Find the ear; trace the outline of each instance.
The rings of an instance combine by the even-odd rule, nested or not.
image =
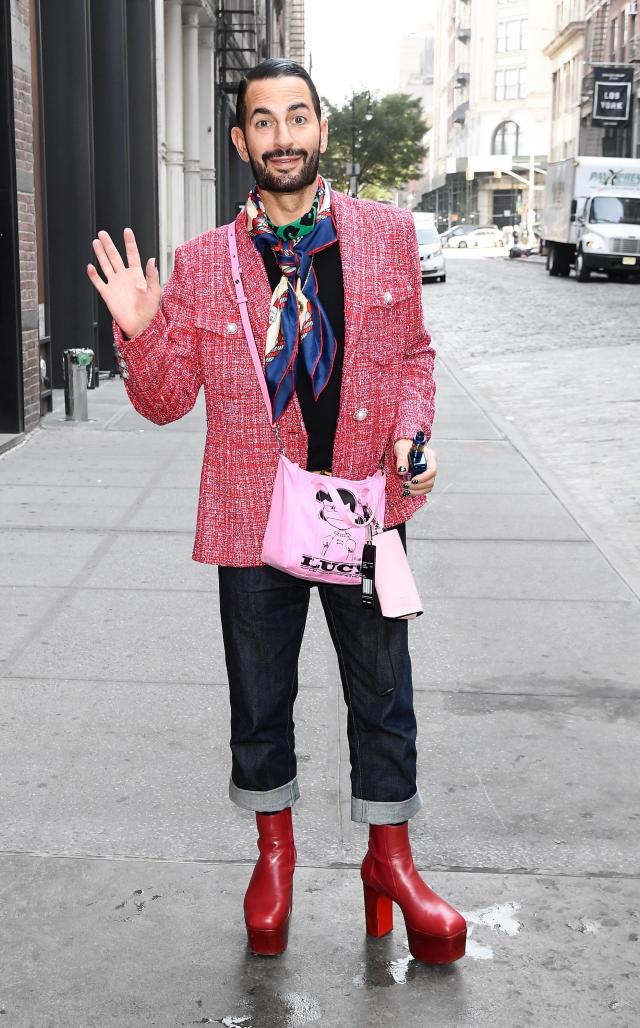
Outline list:
[[[326,151],[328,143],[328,135],[329,129],[327,117],[323,117],[320,122],[320,144],[319,149],[322,154]]]
[[[243,131],[237,125],[231,128],[231,138],[241,158],[245,162],[249,162],[249,155]]]

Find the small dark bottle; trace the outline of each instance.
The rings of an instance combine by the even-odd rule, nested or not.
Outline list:
[[[424,449],[426,442],[424,432],[418,431],[413,439],[409,457],[410,469],[406,476],[408,481],[427,470],[427,461]]]

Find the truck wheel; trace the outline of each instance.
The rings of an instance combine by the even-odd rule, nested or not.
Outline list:
[[[468,244],[463,240],[461,240],[458,245],[458,248],[461,249],[466,249]]]
[[[577,253],[575,263],[576,280],[580,282],[585,282],[590,280],[590,270],[586,267],[583,254],[580,249]]]
[[[559,276],[558,259],[558,247],[554,244],[549,244],[547,259],[547,269],[550,275],[554,277]]]

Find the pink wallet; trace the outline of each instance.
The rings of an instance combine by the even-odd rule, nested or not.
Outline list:
[[[410,566],[397,529],[392,529],[373,536],[373,543],[376,548],[375,575],[375,588],[383,616],[394,619],[415,619],[423,613],[423,609]]]

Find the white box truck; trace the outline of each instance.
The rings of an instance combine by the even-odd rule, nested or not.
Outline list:
[[[640,273],[640,160],[628,158],[577,157],[549,164],[545,188],[544,206],[541,224],[541,242],[547,257],[547,269],[552,276],[568,276],[573,265],[576,279],[581,282],[588,281],[592,272],[606,273],[610,278],[621,280]]]

